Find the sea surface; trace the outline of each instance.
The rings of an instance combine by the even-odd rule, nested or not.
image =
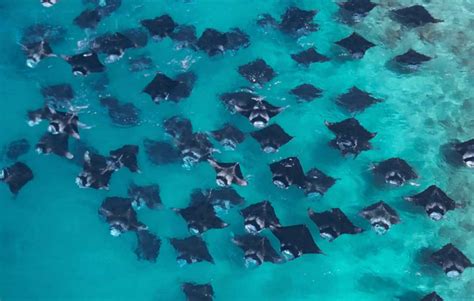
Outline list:
[[[69,82],[76,92],[75,105],[89,105],[80,114],[80,120],[93,128],[81,131],[81,139],[104,154],[125,144],[140,145],[139,164],[143,173],[135,175],[124,169],[113,175],[109,192],[78,188],[74,181],[82,167],[60,157],[39,155],[33,149],[19,159],[31,167],[35,176],[14,199],[5,184],[0,184],[0,300],[186,300],[181,288],[183,282],[212,283],[216,300],[295,300],[344,301],[417,300],[434,290],[447,301],[474,300],[474,269],[467,269],[458,279],[447,278],[439,267],[424,262],[423,254],[451,242],[474,260],[474,174],[472,170],[447,165],[439,147],[453,139],[466,140],[474,138],[474,31],[474,0],[433,0],[373,1],[380,3],[363,21],[351,27],[336,20],[338,7],[335,1],[323,0],[292,1],[286,0],[123,0],[122,6],[94,30],[83,31],[71,22],[86,7],[81,0],[61,0],[51,9],[42,8],[38,0],[0,0],[0,147],[20,138],[25,138],[34,146],[47,126],[28,127],[25,112],[42,106],[41,86]],[[212,131],[229,121],[247,133],[255,130],[243,116],[230,114],[218,98],[219,94],[250,86],[237,72],[238,66],[261,57],[279,74],[271,83],[253,89],[274,105],[290,107],[273,119],[295,138],[273,155],[264,153],[250,136],[234,151],[223,150],[216,157],[219,161],[240,163],[250,185],[235,188],[245,199],[244,206],[264,200],[271,201],[283,225],[306,224],[324,254],[309,255],[281,264],[266,263],[256,268],[245,268],[242,251],[231,242],[232,235],[245,233],[238,207],[219,215],[231,225],[224,229],[208,231],[203,235],[216,264],[201,263],[180,267],[168,238],[188,236],[187,223],[171,209],[187,207],[192,189],[215,187],[215,171],[207,164],[201,163],[188,170],[177,164],[158,166],[150,163],[143,150],[143,139],[167,140],[162,125],[164,119],[178,114],[191,119],[195,131]],[[83,42],[100,34],[139,26],[139,20],[160,16],[168,13],[177,23],[195,25],[199,35],[208,26],[224,32],[237,26],[250,35],[251,47],[209,58],[204,52],[176,48],[170,38],[149,42],[146,48],[127,51],[123,59],[107,66],[108,84],[102,92],[95,91],[93,86],[102,76],[74,77],[67,62],[54,58],[46,59],[33,69],[27,67],[20,43],[25,28],[36,23],[60,25],[67,30],[66,39],[52,46],[56,54],[75,54],[83,50]],[[129,232],[115,239],[97,211],[106,196],[126,196],[130,181],[140,184],[159,183],[164,207],[158,210],[143,209],[138,212],[140,220],[163,240],[157,263],[138,260],[134,252],[137,237]],[[362,125],[378,135],[372,140],[373,148],[355,158],[342,156],[327,145],[332,136],[323,121],[339,121],[351,116],[335,104],[335,98],[354,85],[384,100],[356,116]],[[298,156],[305,170],[315,167],[340,180],[322,197],[310,200],[297,188],[282,190],[273,185],[268,164],[289,156]],[[278,18],[291,5],[320,11],[315,18],[321,30],[296,40],[272,29],[262,29],[256,25],[257,16],[266,12]],[[190,97],[178,103],[154,104],[148,95],[141,92],[157,71],[169,74],[194,70],[198,79]],[[420,175],[419,187],[409,186],[394,188],[376,186],[369,170],[371,163],[399,156],[408,161]],[[445,219],[436,222],[401,198],[418,192],[435,183],[465,207],[448,213]],[[355,224],[366,229],[363,234],[342,236],[331,242],[322,239],[307,214],[308,207],[318,211],[340,207]],[[383,236],[377,235],[358,214],[361,209],[382,199],[398,211],[402,221]],[[100,95],[112,95],[122,101],[133,102],[142,112],[140,126],[128,128],[114,126],[98,99]],[[413,29],[404,28],[388,17],[388,10],[419,3],[444,22]],[[387,62],[411,48],[435,58],[415,73],[399,74],[387,67]],[[334,43],[354,30],[375,44],[361,60],[346,59]],[[308,68],[298,66],[289,55],[315,45],[319,52],[331,58],[330,62],[313,64]],[[302,83],[311,83],[324,90],[323,97],[308,103],[299,103],[288,91]],[[155,63],[152,70],[132,74],[128,69],[127,59],[142,54],[150,55]],[[264,233],[278,249],[277,241],[267,229]],[[1,166],[13,163],[4,159]]]

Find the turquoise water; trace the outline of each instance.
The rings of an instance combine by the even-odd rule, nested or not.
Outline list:
[[[36,177],[13,199],[5,184],[0,185],[0,300],[185,300],[180,285],[184,281],[212,282],[217,300],[416,300],[435,289],[445,300],[474,300],[474,269],[467,269],[459,279],[448,279],[438,267],[421,263],[419,258],[424,248],[437,249],[451,241],[470,258],[474,259],[472,192],[473,170],[450,167],[443,160],[438,147],[451,139],[473,139],[472,54],[474,37],[470,30],[474,13],[474,1],[423,1],[430,12],[445,22],[407,31],[386,16],[389,9],[412,4],[419,1],[385,1],[353,28],[377,46],[369,50],[362,60],[348,61],[336,58],[339,50],[333,43],[350,34],[353,29],[336,21],[337,5],[332,1],[163,0],[125,0],[118,11],[101,22],[96,31],[86,32],[72,25],[72,19],[83,10],[82,1],[61,1],[52,9],[45,9],[35,0],[0,0],[0,55],[2,114],[1,146],[24,136],[34,145],[45,130],[45,125],[29,128],[25,121],[25,111],[42,106],[40,86],[66,82],[74,87],[76,94],[75,104],[88,104],[89,108],[80,114],[81,121],[94,127],[81,132],[81,138],[104,154],[126,143],[141,145],[139,163],[143,172],[135,175],[123,169],[112,177],[110,192],[79,189],[73,181],[82,168],[56,156],[41,156],[31,151],[21,159],[33,169]],[[186,170],[179,165],[157,166],[149,164],[142,147],[143,138],[165,139],[161,120],[180,113],[191,120],[196,131],[211,131],[229,121],[247,133],[254,130],[245,118],[227,112],[216,95],[249,85],[236,71],[237,67],[261,56],[279,74],[274,80],[256,91],[275,105],[289,105],[288,109],[274,118],[294,139],[275,154],[264,154],[249,136],[236,152],[224,151],[215,157],[224,162],[239,161],[250,186],[236,188],[249,204],[266,199],[271,201],[283,225],[306,223],[325,255],[308,255],[284,264],[265,264],[255,269],[245,268],[240,250],[232,244],[230,235],[243,233],[242,220],[236,208],[221,217],[230,224],[228,228],[206,232],[204,236],[216,264],[202,263],[181,267],[176,264],[176,255],[166,238],[188,236],[186,223],[170,209],[187,207],[192,189],[215,187],[215,172],[205,163]],[[176,22],[195,25],[199,34],[208,26],[224,31],[237,26],[250,35],[251,47],[211,58],[203,53],[185,49],[177,50],[170,39],[151,43],[144,49],[126,51],[125,57],[146,53],[152,56],[156,66],[150,72],[130,73],[125,58],[106,67],[110,83],[106,91],[122,101],[130,101],[142,110],[142,124],[132,128],[114,127],[90,85],[94,78],[73,77],[66,62],[49,58],[33,69],[26,68],[19,44],[24,27],[37,23],[63,25],[68,31],[66,40],[52,46],[56,53],[72,54],[79,52],[78,42],[101,33],[138,26],[140,20],[170,14]],[[98,217],[97,210],[105,196],[125,196],[128,185],[132,180],[139,184],[159,183],[165,209],[159,210],[140,210],[139,217],[163,242],[157,263],[138,261],[134,253],[135,236],[130,232],[117,239],[109,235],[107,224]],[[357,117],[366,128],[379,134],[372,141],[374,149],[363,153],[355,159],[342,157],[326,144],[333,136],[324,125],[324,121],[339,121],[349,116],[334,103],[335,97],[354,85],[385,101],[368,109]],[[402,222],[382,237],[368,230],[356,236],[343,236],[331,243],[321,239],[315,226],[306,215],[308,206],[319,211],[339,207],[357,224],[369,230],[368,224],[356,215],[359,209],[382,199],[399,211]],[[281,190],[272,184],[268,163],[292,155],[297,155],[306,170],[316,167],[340,180],[320,200],[309,200],[297,189]],[[297,40],[284,36],[276,31],[258,29],[254,22],[259,14],[268,13],[278,17],[290,5],[320,10],[315,20],[322,27],[319,31]],[[173,74],[190,69],[199,76],[191,96],[182,102],[156,105],[141,91],[157,71]],[[392,189],[374,186],[368,169],[370,163],[398,155],[409,161],[421,176],[418,182],[421,186]],[[450,212],[443,221],[433,222],[401,198],[436,183],[456,200],[467,202],[466,208]],[[399,75],[387,69],[386,62],[411,47],[435,58],[414,74]],[[311,45],[334,60],[301,69],[289,56]],[[305,81],[325,90],[323,97],[310,103],[298,103],[287,91]],[[269,232],[263,232],[277,248],[277,242]]]

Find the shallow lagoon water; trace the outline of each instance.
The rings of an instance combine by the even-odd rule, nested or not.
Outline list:
[[[83,9],[83,2],[62,0],[53,8],[45,9],[36,1],[2,1],[0,5],[1,70],[2,126],[0,146],[22,137],[35,144],[45,130],[45,125],[29,128],[25,121],[25,111],[42,106],[41,86],[64,82],[72,84],[76,93],[75,104],[90,105],[80,115],[81,120],[94,128],[81,131],[82,139],[103,154],[126,143],[141,145],[139,163],[143,173],[136,175],[122,169],[112,177],[110,191],[82,190],[73,181],[82,168],[57,156],[41,156],[31,151],[21,159],[33,169],[36,177],[13,199],[6,185],[0,185],[0,300],[185,300],[180,285],[184,281],[212,282],[217,300],[416,300],[435,289],[445,300],[471,300],[474,293],[474,269],[468,269],[457,279],[448,279],[438,267],[423,263],[422,254],[452,242],[470,258],[474,258],[472,187],[474,176],[471,170],[449,166],[440,154],[440,146],[451,139],[473,139],[472,54],[474,36],[469,32],[474,16],[474,1],[423,1],[430,12],[445,22],[416,29],[402,28],[386,16],[389,9],[416,3],[412,1],[385,1],[353,28],[377,46],[368,51],[363,59],[355,61],[340,57],[340,49],[332,43],[351,34],[352,28],[335,21],[337,6],[333,1],[249,1],[244,0],[144,1],[123,0],[121,8],[92,31],[82,31],[71,22]],[[200,164],[187,171],[179,165],[154,166],[148,161],[143,150],[143,139],[167,139],[161,126],[163,119],[180,113],[191,120],[196,131],[211,131],[228,121],[247,133],[254,130],[244,117],[229,114],[217,97],[220,93],[233,91],[249,85],[236,71],[239,66],[261,56],[279,74],[273,81],[256,90],[273,104],[290,107],[274,118],[294,139],[275,154],[264,154],[250,136],[234,152],[222,150],[215,158],[224,161],[239,161],[250,186],[236,188],[249,205],[266,199],[271,201],[283,225],[306,223],[324,255],[308,255],[284,264],[266,264],[254,269],[245,268],[240,250],[231,243],[232,235],[244,232],[237,207],[220,216],[231,226],[220,230],[211,230],[203,235],[216,262],[179,267],[167,238],[188,236],[185,222],[170,209],[187,207],[191,190],[215,187],[215,173],[208,164]],[[66,40],[52,46],[56,53],[71,54],[81,51],[78,42],[104,32],[136,27],[142,19],[169,13],[176,22],[196,25],[198,34],[208,27],[224,31],[237,26],[250,35],[251,47],[211,58],[201,52],[176,48],[170,39],[150,42],[145,49],[127,51],[123,60],[107,65],[109,84],[101,95],[110,94],[122,101],[131,101],[142,110],[142,123],[138,127],[124,128],[113,126],[91,85],[99,76],[79,78],[71,74],[69,65],[58,59],[46,59],[34,69],[26,68],[19,44],[23,29],[34,23],[47,23],[64,26],[68,31]],[[139,216],[163,241],[157,263],[138,261],[134,253],[135,236],[129,233],[117,239],[109,235],[107,224],[98,217],[97,209],[105,196],[125,196],[131,180],[139,184],[159,183],[165,209],[158,210],[140,209]],[[363,126],[379,134],[372,141],[374,149],[354,158],[344,158],[326,144],[332,138],[323,121],[338,121],[350,116],[334,103],[334,99],[354,85],[385,101],[356,116]],[[298,156],[305,170],[315,167],[340,180],[321,199],[309,200],[297,189],[281,190],[272,184],[268,163],[293,155]],[[278,17],[290,5],[320,10],[315,19],[321,28],[311,35],[297,39],[287,37],[276,31],[259,29],[254,23],[258,15],[266,12]],[[198,78],[191,96],[179,103],[155,104],[141,91],[157,70],[172,75],[186,70],[194,70]],[[405,158],[420,174],[419,187],[388,188],[375,186],[369,170],[370,163],[395,156]],[[432,185],[437,184],[457,201],[466,203],[466,207],[447,214],[447,218],[436,223],[401,198]],[[345,235],[332,242],[324,241],[306,214],[309,207],[319,211],[339,207],[366,232],[355,236]],[[402,222],[383,236],[378,236],[357,214],[362,208],[382,199],[399,211]],[[411,47],[435,58],[413,74],[397,74],[386,67],[387,61]],[[303,67],[297,65],[289,56],[314,44],[319,52],[332,58],[330,62]],[[298,103],[288,91],[306,81],[324,90],[323,97],[309,103]],[[127,58],[146,53],[154,59],[155,69],[133,74],[128,71]],[[265,234],[277,248],[275,239],[268,230]]]

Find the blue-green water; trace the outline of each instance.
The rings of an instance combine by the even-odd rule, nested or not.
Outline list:
[[[274,118],[294,139],[275,154],[264,154],[249,136],[236,152],[224,151],[215,158],[225,162],[239,161],[250,186],[236,188],[249,204],[266,199],[271,201],[283,225],[306,223],[325,255],[307,255],[285,264],[265,264],[255,269],[245,269],[241,251],[230,241],[232,233],[244,233],[237,207],[221,217],[230,224],[228,228],[206,232],[204,236],[216,264],[200,263],[180,268],[175,262],[176,255],[166,238],[188,236],[186,224],[171,208],[187,206],[190,192],[196,188],[215,187],[215,174],[208,164],[200,164],[187,171],[179,165],[155,166],[148,162],[142,148],[138,159],[143,173],[136,175],[124,170],[113,175],[110,191],[80,190],[73,181],[82,168],[56,156],[41,156],[31,151],[21,159],[34,170],[35,178],[13,199],[5,184],[0,185],[0,300],[185,300],[180,285],[184,281],[212,282],[216,300],[417,300],[434,289],[447,300],[474,300],[474,269],[468,269],[457,279],[448,279],[438,267],[420,264],[419,255],[424,248],[437,249],[451,241],[470,258],[474,259],[473,212],[471,206],[474,177],[471,170],[450,167],[443,160],[438,148],[449,139],[467,140],[473,137],[472,54],[474,37],[469,30],[472,26],[474,1],[425,1],[424,5],[443,23],[410,30],[404,29],[387,17],[388,9],[411,4],[418,1],[385,1],[354,28],[377,46],[368,51],[363,59],[355,61],[337,59],[338,49],[333,43],[350,34],[353,29],[334,20],[337,6],[333,1],[162,0],[125,0],[118,11],[101,22],[96,31],[85,32],[72,24],[72,19],[84,9],[82,1],[62,0],[52,9],[45,9],[35,0],[0,0],[0,95],[2,100],[0,146],[23,136],[35,144],[45,130],[44,125],[31,128],[25,123],[25,111],[42,106],[41,85],[67,82],[73,86],[77,95],[75,103],[90,105],[79,117],[94,128],[81,131],[81,138],[104,154],[126,143],[142,145],[143,138],[165,139],[162,120],[180,113],[191,120],[196,131],[211,131],[229,121],[248,133],[253,130],[245,118],[230,114],[219,101],[218,94],[249,85],[236,71],[237,67],[256,58],[264,58],[279,74],[274,80],[256,91],[275,105],[289,105],[288,109]],[[169,13],[176,22],[195,25],[199,34],[208,26],[224,31],[237,26],[250,35],[251,47],[211,58],[203,53],[185,49],[177,50],[170,39],[149,43],[145,49],[127,51],[126,58],[145,53],[152,56],[156,67],[147,73],[130,73],[125,59],[107,66],[108,92],[122,101],[131,101],[142,110],[142,124],[132,128],[114,127],[90,86],[91,78],[74,77],[66,63],[58,59],[46,59],[33,70],[26,67],[19,43],[24,28],[37,22],[64,26],[68,31],[66,40],[53,46],[56,53],[72,54],[79,52],[78,42],[101,33],[138,26],[140,20],[158,16]],[[164,241],[157,262],[138,261],[134,253],[135,237],[130,232],[117,239],[109,235],[107,224],[98,217],[97,210],[105,196],[125,196],[128,184],[132,180],[140,184],[159,183],[165,209],[159,210],[141,210],[138,217]],[[372,141],[374,149],[363,153],[355,159],[343,157],[326,144],[333,137],[324,125],[324,120],[339,121],[349,116],[334,103],[335,97],[354,85],[386,100],[357,116],[366,129],[379,133]],[[402,221],[382,237],[369,230],[357,236],[345,235],[330,243],[321,239],[315,226],[306,215],[308,206],[319,211],[339,207],[357,224],[369,229],[369,225],[356,215],[359,209],[382,199],[399,211]],[[297,189],[281,190],[272,184],[268,163],[292,155],[298,156],[306,170],[314,166],[340,179],[320,200],[310,201]],[[315,19],[322,29],[297,41],[272,30],[260,30],[254,22],[259,14],[268,13],[278,17],[289,5],[320,10]],[[185,69],[195,71],[198,77],[192,96],[182,102],[156,105],[141,91],[157,70],[172,75]],[[421,186],[395,189],[376,187],[368,171],[370,163],[398,155],[409,161],[422,177],[418,181]],[[448,213],[446,220],[433,222],[401,198],[432,184],[437,184],[456,200],[467,202],[467,207]],[[414,74],[399,75],[387,69],[386,62],[411,47],[435,58]],[[289,56],[311,45],[334,60],[305,69],[296,65]],[[310,103],[298,103],[287,91],[305,81],[324,89],[324,96]],[[277,242],[269,232],[263,232],[277,248]]]

